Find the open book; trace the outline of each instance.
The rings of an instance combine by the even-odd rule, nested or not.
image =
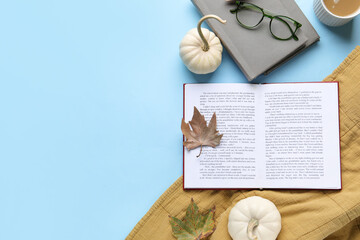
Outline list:
[[[184,84],[184,118],[186,122],[190,121],[193,115],[194,105],[198,108],[201,114],[205,114],[205,118],[208,122],[215,111],[217,118],[217,128],[223,136],[220,145],[215,148],[209,147],[203,147],[201,156],[197,158],[199,148],[189,151],[184,148],[184,189],[249,189],[260,188],[283,189],[341,189],[340,143],[339,130],[339,117],[338,82],[316,82],[310,83],[243,84]]]

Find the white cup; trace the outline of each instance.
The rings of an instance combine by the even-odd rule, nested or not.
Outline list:
[[[314,11],[319,20],[325,24],[329,26],[339,26],[343,25],[347,23],[360,14],[360,8],[354,13],[350,15],[346,16],[338,16],[330,12],[326,7],[323,1],[324,0],[314,0],[313,5]]]

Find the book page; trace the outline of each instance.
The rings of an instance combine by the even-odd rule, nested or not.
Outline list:
[[[254,188],[259,187],[259,183],[256,178],[259,173],[256,160],[258,152],[257,133],[256,127],[260,124],[258,108],[259,103],[255,94],[260,86],[249,84],[186,84],[184,91],[184,105],[185,121],[189,122],[193,115],[194,105],[204,115],[207,122],[209,122],[213,113],[216,112],[217,120],[217,129],[223,136],[220,145],[215,148],[209,147],[203,147],[200,157],[197,157],[201,149],[199,148],[188,151],[185,147],[184,152],[184,188],[191,189],[222,188],[220,189],[245,188]]]
[[[263,102],[264,116],[264,129],[265,139],[264,146],[265,150],[263,160],[264,168],[261,174],[263,181],[261,185],[264,188],[268,188],[339,189],[341,188],[340,149],[339,129],[338,84],[334,83],[312,83],[276,84],[262,85],[261,96]]]

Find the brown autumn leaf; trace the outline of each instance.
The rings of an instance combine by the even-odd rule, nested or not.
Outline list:
[[[204,115],[201,115],[197,108],[194,106],[194,113],[192,119],[189,123],[185,123],[184,119],[182,119],[181,130],[187,140],[182,144],[189,150],[191,150],[200,146],[201,147],[199,155],[197,157],[201,155],[203,145],[204,146],[208,146],[215,147],[220,144],[220,141],[223,135],[219,133],[216,129],[216,114],[214,113],[210,121],[208,127]]]

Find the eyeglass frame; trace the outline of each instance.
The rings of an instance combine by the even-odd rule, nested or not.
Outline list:
[[[252,29],[256,28],[263,20],[265,16],[271,19],[269,25],[269,29],[273,37],[277,39],[278,40],[286,41],[292,39],[293,39],[297,41],[300,39],[296,36],[297,29],[301,28],[302,24],[291,18],[287,16],[281,15],[276,15],[254,4],[246,2],[238,1],[236,1],[237,8],[229,11],[233,14],[236,14],[236,18],[239,24],[243,27],[247,29]],[[238,12],[243,4],[247,4],[252,6],[261,11],[263,15],[259,22],[255,25],[251,27],[246,25],[242,23],[241,22],[238,17]],[[273,33],[271,29],[272,23],[274,19],[276,19],[284,23],[289,29],[291,33],[291,36],[287,38],[281,38],[277,36]],[[281,18],[286,18],[292,21],[296,27],[294,31],[289,24],[284,20]]]

